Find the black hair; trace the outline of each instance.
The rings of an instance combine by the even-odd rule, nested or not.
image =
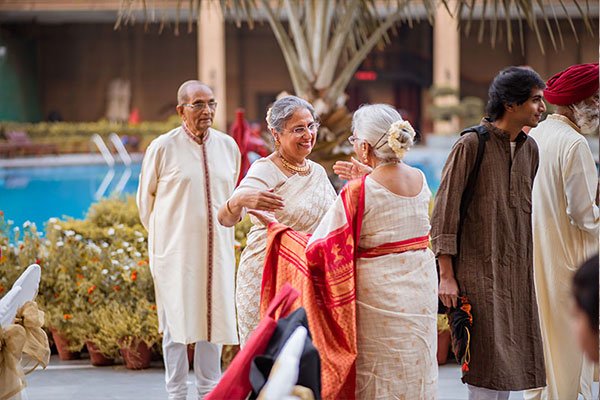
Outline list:
[[[520,105],[526,102],[531,95],[531,92],[533,88],[544,89],[546,85],[539,75],[532,69],[524,67],[519,67],[511,66],[500,71],[493,80],[488,91],[488,101],[486,107],[486,114],[490,121],[495,121],[502,118],[505,112],[505,105],[509,105],[513,104]]]
[[[573,278],[573,285],[572,292],[576,303],[579,308],[584,311],[594,332],[598,333],[599,329],[599,255],[596,254],[582,265],[576,272]]]

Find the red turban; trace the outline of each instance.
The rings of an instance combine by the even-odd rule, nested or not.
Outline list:
[[[556,74],[548,80],[546,89],[544,91],[544,95],[549,103],[556,105],[564,106],[577,103],[590,97],[597,93],[599,88],[599,67],[598,63],[590,63],[584,64],[574,65]]]

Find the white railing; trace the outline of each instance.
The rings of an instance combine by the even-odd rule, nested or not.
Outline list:
[[[132,161],[130,156],[122,142],[120,137],[114,132],[112,132],[109,136],[109,138],[117,151],[124,165],[129,166],[130,166]]]
[[[113,167],[115,163],[114,157],[112,155],[102,138],[99,134],[96,133],[92,135],[91,140],[97,147],[102,155],[105,161],[109,167]]]
[[[100,185],[94,195],[95,199],[98,200],[104,197],[115,176],[115,172],[114,168],[115,164],[115,158],[100,135],[96,133],[97,134],[92,135],[91,140],[97,147],[109,168]],[[130,168],[132,161],[131,157],[127,151],[120,138],[114,131],[109,136],[110,141],[117,152],[121,161],[126,167],[118,182],[111,193],[120,194],[123,190],[128,181],[131,176],[131,168]]]

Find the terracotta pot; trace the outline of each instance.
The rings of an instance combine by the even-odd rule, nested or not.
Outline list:
[[[86,346],[88,350],[90,357],[91,364],[94,366],[105,366],[114,365],[115,362],[113,358],[106,357],[105,355],[100,352],[94,343],[90,341],[86,341]]]
[[[437,359],[438,365],[444,365],[447,361],[448,356],[450,348],[451,338],[450,331],[446,330],[446,331],[438,332],[438,338]]]
[[[151,360],[151,351],[146,344],[146,343],[140,340],[134,340],[130,347],[121,347],[120,352],[123,358],[126,368],[135,370],[149,368]]]
[[[194,360],[195,344],[188,344],[187,347],[187,353],[189,365],[190,370],[191,369],[193,369]]]
[[[80,355],[79,352],[73,352],[69,350],[69,342],[65,337],[61,335],[61,333],[54,329],[51,329],[52,335],[55,345],[57,349],[60,360],[71,360],[78,359]]]

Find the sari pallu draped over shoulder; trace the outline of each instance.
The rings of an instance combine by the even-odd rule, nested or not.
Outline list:
[[[269,303],[281,287],[287,282],[302,293],[293,308],[302,306],[306,309],[312,338],[320,354],[322,365],[322,394],[324,399],[355,399],[355,362],[357,354],[356,323],[355,257],[357,249],[364,208],[364,179],[348,182],[313,235],[295,231],[282,224],[274,223],[269,226],[267,246],[261,293],[261,317],[265,313]]]
[[[321,360],[322,395],[324,399],[355,399],[357,344],[356,283],[355,278],[357,258],[371,258],[383,255],[426,249],[429,243],[429,235],[383,244],[373,248],[359,248],[360,232],[362,226],[365,204],[365,177],[347,184],[312,235],[296,231],[282,224],[276,223],[269,224],[266,253],[261,292],[261,317],[265,315],[269,303],[284,284],[289,283],[302,294],[291,308],[305,307],[312,339],[319,352]]]

